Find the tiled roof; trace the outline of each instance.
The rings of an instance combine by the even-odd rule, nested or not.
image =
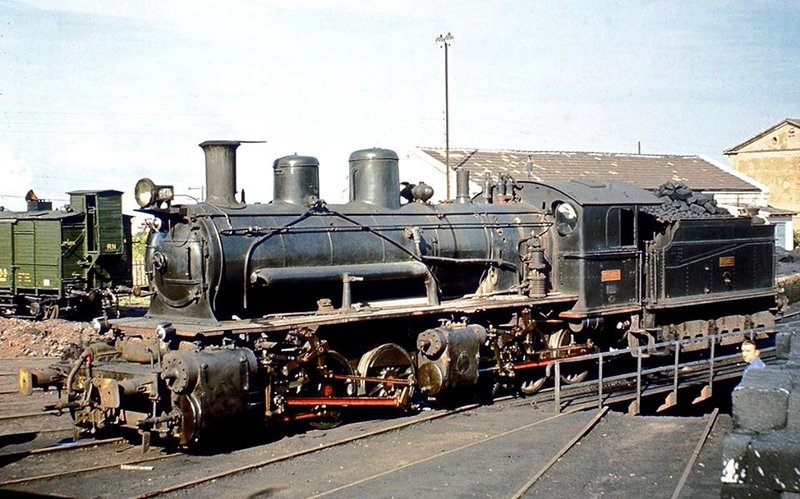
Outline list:
[[[580,178],[625,182],[641,188],[653,190],[669,180],[682,182],[692,189],[702,191],[760,191],[757,187],[697,156],[577,152],[557,152],[502,150],[451,149],[450,154],[450,167],[463,167],[470,170],[472,180],[480,180],[487,171],[493,176],[507,173],[520,180],[528,178],[538,181],[558,180]],[[424,147],[419,149],[440,162],[445,163],[445,149]]]
[[[790,216],[797,215],[799,212],[792,210],[788,210],[771,206],[764,207],[759,207],[759,210],[765,211],[771,215],[776,216],[774,215],[781,216]]]

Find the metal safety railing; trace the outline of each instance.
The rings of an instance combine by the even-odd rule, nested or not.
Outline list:
[[[715,368],[718,363],[740,357],[739,352],[717,355],[718,344],[730,345],[743,341],[746,337],[752,340],[765,338],[797,324],[781,324],[760,328],[661,342],[654,345],[641,345],[635,348],[628,348],[579,356],[563,359],[554,360],[551,366],[554,372],[554,398],[555,412],[560,414],[562,395],[562,365],[597,361],[597,378],[577,383],[569,383],[569,391],[597,384],[597,393],[598,407],[603,407],[605,402],[604,385],[620,381],[636,380],[636,398],[629,413],[638,413],[644,390],[642,380],[644,376],[673,371],[673,384],[672,389],[665,402],[658,410],[664,409],[676,404],[681,370],[697,366],[708,365],[708,381],[696,402],[710,397],[715,379]],[[604,368],[609,359],[622,356],[636,359],[637,371],[604,376]],[[671,352],[674,358],[673,363],[650,367],[643,369],[643,358],[647,358],[648,350],[653,350]],[[697,353],[698,350],[683,352],[684,347],[699,343],[710,343],[708,358],[681,363],[681,354]],[[772,352],[776,349],[773,345],[758,348],[764,353]]]

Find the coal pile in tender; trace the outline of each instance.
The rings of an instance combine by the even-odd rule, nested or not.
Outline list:
[[[717,206],[716,200],[709,196],[694,191],[684,184],[679,182],[669,181],[658,188],[654,193],[663,203],[658,206],[645,208],[644,211],[662,218],[672,219],[718,217],[732,216],[727,210]]]

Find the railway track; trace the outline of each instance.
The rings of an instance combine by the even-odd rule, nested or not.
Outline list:
[[[317,446],[304,448],[262,461],[253,462],[231,469],[143,493],[135,497],[149,497],[186,489],[207,482],[217,480],[271,465],[296,459],[304,455],[323,451],[330,448],[349,444],[356,441],[368,439],[381,435],[474,409],[477,405],[472,404],[451,410],[439,411],[361,433],[357,435],[330,441]],[[173,452],[165,453],[164,449],[153,449],[148,457],[139,457],[106,464],[75,468],[54,472],[38,474],[0,481],[0,490],[15,485],[25,484],[32,485],[43,482],[51,483],[55,480],[68,478],[100,471],[116,469],[140,470],[145,469],[153,469],[142,465],[156,461],[161,461],[176,457],[193,458],[185,454]],[[88,448],[111,444],[123,443],[123,438],[112,438],[99,441],[89,441],[67,447],[55,446],[15,454],[21,457],[38,456]],[[0,459],[10,457],[0,455]],[[128,444],[128,449],[134,448]],[[15,491],[28,490],[24,488]]]
[[[411,428],[430,426],[438,420],[450,420],[459,415],[482,411],[477,405],[468,405],[453,410],[419,414],[397,423],[385,424],[379,421],[380,428],[373,428],[376,422],[363,422],[343,427],[345,435],[338,438],[319,437],[325,440],[312,446],[288,446],[284,452],[270,451],[269,457],[258,459],[267,451],[260,446],[236,452],[239,465],[225,466],[229,461],[211,456],[179,454],[155,448],[144,456],[139,449],[118,439],[86,442],[82,445],[69,448],[54,446],[16,455],[16,468],[25,470],[22,476],[0,481],[0,490],[11,490],[18,492],[49,494],[62,490],[81,490],[89,484],[118,483],[119,479],[104,478],[125,471],[138,483],[142,473],[149,474],[158,469],[171,469],[172,483],[160,486],[161,480],[145,487],[140,484],[123,488],[136,497],[150,497],[179,493],[200,488],[202,495],[213,492],[202,488],[230,480],[241,481],[243,476],[255,474],[273,476],[272,470],[307,459],[313,460],[333,448],[349,448],[360,445],[369,448],[370,442],[390,434],[402,435]],[[575,396],[565,411],[555,415],[546,409],[554,399],[553,389],[534,396],[521,399],[508,397],[499,400],[489,409],[497,415],[509,412],[527,413],[533,408],[539,408],[533,422],[526,416],[523,423],[448,449],[408,460],[402,464],[327,490],[309,492],[310,496],[326,496],[344,494],[345,490],[366,485],[370,482],[439,459],[519,434],[579,414],[590,414],[587,410],[597,403],[595,397],[573,389]],[[89,448],[102,463],[83,466],[63,463],[77,463],[71,456],[85,454]],[[618,402],[635,397],[635,393],[607,390],[606,402]],[[91,495],[112,496],[118,492],[92,489]],[[193,476],[192,468],[205,470],[200,476]],[[38,462],[35,466],[27,464],[32,457]],[[265,446],[275,447],[280,441]]]
[[[286,469],[340,450],[376,447],[389,435],[401,436],[438,425],[437,421],[450,421],[465,417],[483,417],[484,412],[497,416],[479,427],[496,427],[492,433],[467,442],[454,436],[453,441],[461,444],[426,454],[418,452],[419,443],[411,445],[417,451],[402,462],[360,478],[323,489],[292,489],[292,495],[346,496],[351,491],[385,481],[390,475],[469,452],[482,446],[548,427],[547,434],[571,417],[587,418],[597,408],[669,393],[674,389],[671,371],[667,369],[634,378],[613,373],[600,384],[587,382],[557,391],[555,387],[525,398],[506,397],[489,406],[468,405],[451,411],[442,410],[405,417],[402,421],[355,422],[327,432],[309,432],[274,441],[261,441],[223,452],[232,459],[219,459],[220,455],[186,454],[155,448],[143,455],[141,449],[118,438],[85,441],[78,445],[41,445],[36,448],[6,452],[0,443],[0,490],[38,494],[55,494],[67,489],[72,495],[115,496],[124,492],[125,496],[145,497],[198,492],[202,495],[213,495],[215,488],[226,482],[249,483],[251,476],[280,476]],[[701,365],[677,365],[681,375],[681,390],[704,386],[708,379],[708,369]],[[734,359],[717,363],[712,377],[717,381],[739,377],[742,368]],[[509,412],[527,414],[516,426],[497,427],[497,420],[504,420]],[[0,412],[0,433],[5,423],[30,416],[22,413],[5,413]],[[532,477],[528,466],[525,480],[537,479],[528,488],[534,487],[547,472]],[[578,440],[563,448],[566,453],[584,438],[572,436]],[[595,425],[582,420],[581,428],[591,428]],[[526,490],[504,490],[507,496]],[[11,440],[18,434],[11,433],[6,436]],[[53,433],[69,431],[59,428]],[[51,430],[43,428],[41,435]]]
[[[560,459],[586,435],[608,411],[607,406],[599,410],[595,416],[563,447],[538,471],[513,495],[513,499],[518,499],[524,496],[536,482],[540,478]]]
[[[262,464],[257,471],[253,468],[232,470],[214,476],[212,480],[179,484],[136,497],[192,495],[205,496],[216,490],[235,490],[245,496],[266,493],[280,497],[347,497],[380,495],[385,496],[417,496],[483,495],[483,491],[499,497],[561,497],[540,484],[565,475],[558,469],[561,460],[581,460],[581,442],[606,437],[593,434],[606,417],[608,406],[594,412],[576,408],[554,415],[541,411],[532,413],[519,406],[501,405],[491,417],[495,426],[487,425],[484,414],[470,414],[470,420],[449,418],[410,428],[391,436],[384,434],[371,435],[366,440],[343,443],[335,454],[325,456],[331,447]],[[683,472],[679,480],[676,473],[669,477],[673,497],[679,497],[716,418],[716,410],[704,425],[700,418],[690,424],[688,433],[695,436],[692,449],[684,449],[680,457],[672,456],[672,468]],[[619,425],[620,420],[641,419],[618,416],[601,431]],[[292,479],[292,475],[307,473],[315,480]],[[511,424],[498,424],[497,414],[505,414]],[[477,475],[478,468],[490,474],[498,467],[498,476]],[[514,463],[504,463],[502,458],[513,459]],[[666,484],[660,484],[661,497]],[[350,455],[350,461],[338,458]],[[538,470],[530,476],[530,469]],[[706,427],[701,433],[698,426]]]
[[[451,454],[461,452],[476,446],[484,445],[495,440],[511,436],[519,432],[525,431],[533,429],[537,426],[545,424],[558,419],[563,418],[575,411],[569,411],[557,415],[548,417],[529,423],[509,429],[500,433],[489,436],[455,447],[405,463],[401,466],[378,473],[367,476],[358,480],[347,483],[311,496],[311,498],[316,498],[330,496],[377,479],[384,478],[392,474],[401,472],[407,469],[424,464],[430,461],[443,458]],[[603,414],[608,410],[605,408],[599,412]]]

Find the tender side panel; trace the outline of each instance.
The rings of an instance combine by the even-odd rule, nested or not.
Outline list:
[[[774,287],[774,260],[773,225],[752,225],[749,219],[692,219],[680,221],[657,241],[657,251],[651,253],[657,264],[650,268],[656,271],[651,276],[657,284],[651,288],[655,291],[658,304],[664,305],[674,301],[684,301],[688,298],[699,298],[720,295],[720,300],[735,299],[752,292],[769,291]]]

